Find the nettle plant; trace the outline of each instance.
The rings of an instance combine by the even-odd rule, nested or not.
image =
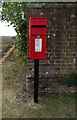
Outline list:
[[[14,28],[17,33],[17,35],[15,39],[15,44],[19,51],[19,56],[22,57],[23,60],[25,60],[26,51],[27,47],[27,33],[26,18],[26,3],[24,2],[4,2],[3,4],[2,2],[2,6],[1,19],[2,21],[6,21],[10,23],[11,26],[12,24]]]

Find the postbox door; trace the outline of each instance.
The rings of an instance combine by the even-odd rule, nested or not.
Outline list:
[[[29,47],[30,51],[30,58],[33,59],[45,59],[46,57],[46,36],[45,35],[41,35],[39,38],[37,34],[36,36],[31,36],[30,49]]]

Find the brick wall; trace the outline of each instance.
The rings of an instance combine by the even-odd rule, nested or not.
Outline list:
[[[47,50],[46,52],[47,56],[45,60],[40,60],[40,71],[39,69],[40,83],[43,79],[44,83],[47,80],[51,80],[52,77],[59,75],[68,75],[72,73],[73,72],[77,72],[76,70],[77,70],[77,35],[77,4],[64,4],[56,3],[58,4],[51,3],[49,4],[42,3],[38,4],[28,4],[27,7],[27,30],[29,30],[28,26],[29,22],[29,18],[32,17],[46,17],[48,18],[48,22],[47,39]],[[29,88],[33,83],[34,71],[34,60],[31,60],[28,55],[27,60],[27,84]],[[28,40],[29,42],[29,38],[28,36]],[[27,44],[28,46],[28,41]],[[31,85],[30,83],[31,80]],[[29,34],[29,31],[28,32]]]

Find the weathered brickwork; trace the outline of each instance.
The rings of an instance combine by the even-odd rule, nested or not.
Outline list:
[[[29,30],[29,25],[28,27],[29,22],[29,18],[32,17],[46,17],[48,18],[47,42],[47,50],[46,52],[47,56],[45,60],[40,60],[40,62],[39,69],[40,67],[39,73],[40,77],[40,81],[43,80],[51,79],[53,76],[58,75],[67,75],[73,72],[77,72],[76,69],[77,71],[77,4],[57,4],[51,3],[49,4],[41,3],[39,4],[28,4],[27,7],[27,30]],[[27,82],[28,82],[33,79],[34,75],[34,60],[31,60],[28,55],[27,60]],[[28,40],[27,45],[30,45],[28,44],[29,40],[29,37],[28,35]],[[29,34],[29,31],[28,32]]]

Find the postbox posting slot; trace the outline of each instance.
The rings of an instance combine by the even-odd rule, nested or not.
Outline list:
[[[36,35],[40,35],[38,34],[42,35],[46,35],[46,25],[32,25],[31,28],[31,34]]]
[[[32,28],[46,28],[46,25],[32,25]]]

